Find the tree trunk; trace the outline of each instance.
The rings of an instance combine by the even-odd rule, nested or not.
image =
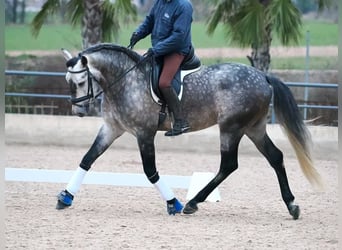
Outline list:
[[[66,15],[67,11],[67,6],[68,8],[67,4],[68,2],[67,0],[64,0],[60,1],[60,16],[62,23],[67,23]]]
[[[270,24],[265,27],[265,34],[263,43],[258,46],[256,45],[252,45],[252,49],[251,56],[247,56],[252,66],[264,72],[268,72],[270,63],[271,62],[270,49],[272,39],[271,34],[271,26]]]
[[[22,0],[20,6],[21,7],[20,12],[20,24],[24,24],[25,23],[26,9],[26,4],[25,0]]]
[[[18,2],[17,0],[13,0],[12,11],[12,21],[13,23],[17,23],[17,8]]]
[[[83,2],[84,4],[84,15],[82,21],[82,34],[81,32],[82,37],[83,49],[85,49],[93,45],[100,43],[102,40],[102,19],[101,2],[98,0],[87,0]]]

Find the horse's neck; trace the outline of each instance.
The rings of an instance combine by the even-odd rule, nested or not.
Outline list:
[[[118,59],[109,63],[111,64],[103,65],[101,66],[103,77],[106,80],[101,83],[101,87],[106,91],[112,92],[122,91],[122,89],[129,89],[129,86],[134,86],[135,88],[137,83],[139,84],[139,88],[146,84],[142,83],[148,80],[148,76],[149,74],[147,69],[147,71],[141,68],[136,62],[129,58],[126,58],[122,61],[121,58],[116,58]]]

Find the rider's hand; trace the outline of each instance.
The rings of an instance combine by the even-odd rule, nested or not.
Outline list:
[[[134,48],[132,47],[140,40],[139,36],[137,32],[133,32],[133,33],[130,39],[130,47]]]
[[[148,50],[144,55],[145,58],[151,57],[155,55],[155,54],[152,48],[149,48]]]

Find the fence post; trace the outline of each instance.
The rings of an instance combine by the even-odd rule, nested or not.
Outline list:
[[[310,59],[309,51],[310,43],[310,31],[307,31],[306,34],[306,61],[305,66],[306,64],[305,77],[305,83],[308,83],[309,81],[309,77]],[[304,91],[304,104],[307,105],[309,93],[309,90],[307,86],[305,86]],[[304,111],[304,115],[303,113],[304,120],[307,120],[307,109],[305,106]]]

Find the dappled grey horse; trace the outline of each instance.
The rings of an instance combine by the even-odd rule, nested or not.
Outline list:
[[[310,155],[310,135],[303,121],[293,96],[288,87],[277,78],[269,76],[254,68],[246,65],[235,63],[228,63],[209,66],[201,66],[199,70],[191,73],[184,77],[181,104],[191,128],[190,132],[199,130],[218,124],[220,133],[220,143],[221,161],[217,175],[183,207],[182,203],[176,198],[172,190],[158,173],[155,161],[155,150],[154,139],[158,130],[169,130],[172,125],[169,118],[158,124],[160,104],[151,98],[150,78],[151,72],[151,61],[135,52],[122,46],[110,44],[99,44],[83,51],[74,57],[64,49],[64,54],[67,59],[67,69],[66,80],[70,84],[72,108],[73,113],[82,116],[86,114],[89,106],[97,96],[103,93],[102,100],[102,115],[104,122],[93,144],[83,158],[80,164],[64,190],[58,196],[57,210],[70,206],[75,195],[78,191],[85,175],[97,158],[119,137],[126,131],[136,137],[140,152],[144,171],[148,179],[160,193],[167,205],[167,212],[172,215],[182,212],[186,214],[192,214],[198,210],[198,203],[203,202],[212,191],[238,167],[238,147],[241,139],[245,134],[266,158],[275,171],[280,187],[281,194],[290,214],[295,219],[299,218],[300,211],[299,206],[294,203],[295,198],[290,189],[283,161],[283,154],[273,143],[266,132],[267,116],[273,93],[275,113],[279,122],[284,129],[295,151],[301,167],[308,180],[313,184],[320,184],[320,177],[313,166]]]

